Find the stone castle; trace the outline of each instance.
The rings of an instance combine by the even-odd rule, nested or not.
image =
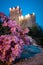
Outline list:
[[[10,12],[10,15],[11,19],[16,21],[17,23],[17,24],[21,25],[22,28],[31,27],[36,25],[36,18],[35,13],[32,14],[28,14],[24,16],[22,15],[22,11],[19,6],[15,7],[16,8],[12,7],[14,8],[9,8]]]

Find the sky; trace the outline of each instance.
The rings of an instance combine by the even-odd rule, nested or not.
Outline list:
[[[30,14],[32,14],[34,12],[36,16],[36,23],[42,27],[43,29],[43,0],[0,0],[0,12],[3,12],[7,15],[9,15],[9,8],[11,7],[20,6],[20,7],[22,10],[22,14],[25,15],[29,13]]]

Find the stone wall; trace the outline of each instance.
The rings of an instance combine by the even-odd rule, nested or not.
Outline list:
[[[28,14],[24,16],[22,16],[22,12],[19,6],[16,7],[14,8],[15,7],[11,8],[10,9],[10,15],[11,19],[16,21],[17,23],[17,24],[21,25],[21,26],[23,29],[27,27],[31,27],[36,25],[36,17],[34,13],[32,14]]]

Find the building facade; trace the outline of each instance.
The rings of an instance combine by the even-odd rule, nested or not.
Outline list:
[[[35,13],[31,14],[28,14],[24,16],[22,16],[22,11],[18,5],[17,7],[13,8],[15,7],[11,8],[10,9],[10,15],[11,19],[16,21],[17,23],[17,24],[21,25],[22,28],[31,27],[36,25],[36,18]]]

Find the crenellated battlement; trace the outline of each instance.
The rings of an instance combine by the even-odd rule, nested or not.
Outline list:
[[[9,8],[10,11],[20,10],[20,7],[18,6],[16,7]]]
[[[22,11],[18,5],[17,7],[9,8],[10,12],[10,16],[12,20],[15,20],[18,24],[22,26],[22,28],[28,27],[32,27],[32,26],[36,25],[36,16],[34,12],[32,14],[28,14],[24,16],[22,15]]]
[[[15,7],[9,8],[10,12],[10,16],[15,15],[13,14],[19,15],[17,14],[21,15],[22,13],[22,11],[18,5],[17,7]]]

